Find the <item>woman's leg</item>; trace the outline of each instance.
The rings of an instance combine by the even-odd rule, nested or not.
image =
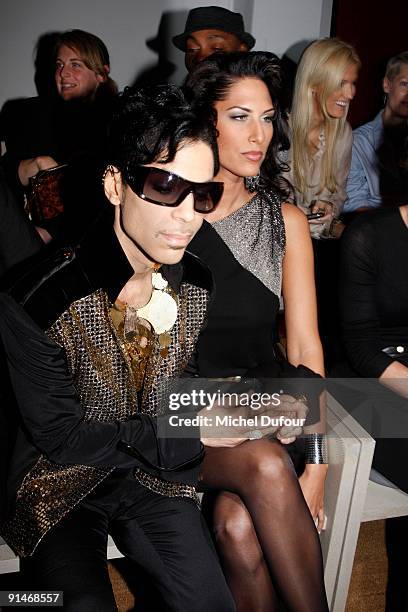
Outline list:
[[[228,578],[235,586],[234,591],[241,590],[240,582],[245,564],[252,562],[251,572],[264,572],[258,551],[262,550],[273,584],[282,601],[289,612],[319,612],[328,610],[324,587],[321,551],[317,532],[300,488],[293,465],[284,447],[274,440],[264,439],[250,441],[233,448],[216,448],[207,450],[203,468],[203,482],[206,486],[235,493],[242,501],[248,513],[236,503],[234,514],[230,515],[231,503],[221,502],[217,510],[215,527],[220,554],[224,564],[228,564]],[[258,576],[251,587],[250,581],[242,581],[242,594],[237,596],[238,602],[252,590],[253,602],[259,601],[259,592],[254,592],[264,580]],[[263,598],[271,600],[273,591],[265,586]],[[250,606],[254,612],[263,609]],[[248,521],[248,514],[253,524]]]
[[[240,497],[230,492],[223,491],[215,494],[207,493],[203,498],[203,512],[213,526],[216,544],[220,554],[223,570],[236,604],[237,612],[245,612],[249,610],[256,612],[273,612],[279,609],[277,598],[265,560],[250,516]]]

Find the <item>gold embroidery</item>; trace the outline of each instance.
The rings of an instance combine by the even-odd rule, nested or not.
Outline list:
[[[65,349],[68,363],[83,410],[83,419],[88,421],[113,422],[127,420],[137,411],[154,416],[162,413],[165,408],[166,381],[181,374],[191,355],[206,313],[208,295],[206,291],[192,285],[182,284],[179,295],[179,310],[176,322],[171,331],[171,340],[166,357],[161,354],[160,342],[155,343],[147,365],[141,403],[138,407],[137,394],[126,352],[116,332],[109,314],[111,306],[104,290],[99,290],[73,303],[47,331],[48,336]],[[43,536],[69,512],[111,472],[111,468],[80,465],[61,465],[53,463],[41,456],[25,477],[18,493],[14,512],[3,527],[2,534],[19,556],[30,556]],[[135,476],[137,482],[162,495],[197,497],[194,488],[180,483],[170,483],[137,470]]]

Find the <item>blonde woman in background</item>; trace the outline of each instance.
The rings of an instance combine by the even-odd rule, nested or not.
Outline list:
[[[305,50],[298,67],[295,83],[290,122],[292,137],[292,143],[288,161],[290,169],[288,177],[294,189],[293,201],[306,215],[320,213],[320,218],[309,219],[312,238],[335,237],[333,233],[335,225],[334,220],[339,217],[346,197],[345,184],[351,163],[352,131],[346,120],[349,104],[354,97],[360,64],[359,56],[351,45],[335,38],[326,38],[314,42]]]

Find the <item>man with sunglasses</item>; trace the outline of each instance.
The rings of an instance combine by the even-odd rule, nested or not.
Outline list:
[[[213,210],[222,195],[222,184],[211,181],[217,167],[214,129],[206,117],[196,115],[179,90],[170,86],[123,93],[111,131],[112,155],[102,180],[108,202],[79,245],[65,248],[34,262],[6,294],[0,296],[1,317],[0,330],[9,362],[10,373],[21,416],[21,425],[10,469],[7,518],[0,533],[22,559],[24,588],[64,593],[64,610],[72,612],[112,611],[117,609],[107,570],[106,547],[108,532],[136,571],[148,575],[156,594],[147,593],[147,608],[185,612],[226,612],[235,609],[197,505],[195,489],[202,452],[199,439],[162,439],[156,434],[168,382],[182,374],[192,355],[212,291],[212,278],[207,269],[184,249],[202,224],[202,214]]]

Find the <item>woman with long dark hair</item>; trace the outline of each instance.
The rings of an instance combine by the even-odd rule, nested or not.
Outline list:
[[[229,378],[239,376],[272,378],[323,375],[323,355],[317,329],[312,247],[306,217],[295,206],[285,203],[287,194],[278,152],[289,147],[285,116],[280,101],[280,68],[278,59],[272,53],[252,52],[213,56],[198,65],[186,82],[187,92],[197,106],[212,107],[218,135],[220,169],[215,178],[224,182],[224,192],[217,210],[206,215],[206,220],[190,246],[214,271],[217,289],[207,326],[199,338],[195,366],[200,376]],[[321,529],[323,521],[323,485],[327,468],[321,432],[318,425],[310,435],[305,470],[299,482],[286,448],[279,440],[290,434],[282,430],[276,439],[249,440],[232,448],[207,448],[202,474],[202,486],[217,490],[212,515],[216,540],[223,567],[239,611],[277,611],[280,601],[292,612],[314,612],[327,610],[320,546],[314,518]],[[275,351],[276,320],[281,292],[284,297],[288,363],[278,361]]]

